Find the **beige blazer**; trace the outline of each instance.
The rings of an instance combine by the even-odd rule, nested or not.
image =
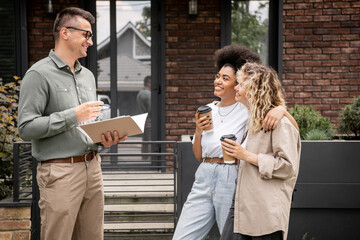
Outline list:
[[[258,154],[258,167],[243,161],[239,165],[235,202],[234,232],[252,236],[259,236],[272,233],[276,231],[283,231],[284,240],[286,239],[287,235],[290,211],[290,207],[292,199],[292,193],[298,176],[301,146],[301,142],[299,134],[297,130],[285,116],[279,122],[278,126],[273,131],[267,132],[261,131],[255,134],[249,133],[248,139],[246,145],[246,149],[251,152]]]

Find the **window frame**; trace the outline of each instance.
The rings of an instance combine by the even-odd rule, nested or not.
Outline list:
[[[283,26],[282,28],[283,20],[283,0],[270,0],[269,13],[269,47],[268,45],[269,53],[269,65],[277,71],[280,79],[282,82],[282,60],[283,38],[282,40],[283,32]],[[221,47],[231,44],[231,0],[227,0],[222,3],[221,8],[221,40],[220,38]]]
[[[151,48],[151,74],[152,78],[151,101],[152,111],[151,115],[152,123],[151,139],[155,141],[160,141],[165,140],[165,62],[165,2],[160,0],[151,0],[151,37],[152,41]],[[94,38],[94,46],[88,49],[88,57],[81,62],[92,71],[97,80],[97,47],[96,38]],[[85,9],[90,12],[96,17],[96,0],[80,0],[80,7]],[[116,66],[111,68],[111,84],[114,83],[113,79],[117,79],[116,62],[117,57],[116,52],[116,44],[114,44],[112,50],[113,56],[110,56],[112,63],[110,64]],[[112,103],[116,104],[117,95],[116,86],[111,85],[112,93],[111,92]],[[112,13],[110,8],[110,23],[116,19],[116,13]],[[110,6],[115,5],[116,0],[110,0]],[[92,24],[93,31],[96,32],[96,24]],[[116,41],[116,30],[112,29],[115,34],[114,38]],[[111,35],[110,37],[110,41],[114,41]],[[116,106],[111,108],[116,110]]]

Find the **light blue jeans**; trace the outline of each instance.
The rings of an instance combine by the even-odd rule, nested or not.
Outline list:
[[[206,163],[202,162],[198,168],[195,175],[195,180],[191,191],[184,205],[173,236],[173,240],[200,240],[205,238],[211,229],[215,221],[217,222],[220,233],[222,232],[226,220],[231,206],[236,185],[237,171],[237,165],[210,163]]]

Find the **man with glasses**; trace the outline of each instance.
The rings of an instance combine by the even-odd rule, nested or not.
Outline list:
[[[49,240],[54,239],[68,240],[73,239],[103,239],[104,205],[104,198],[101,165],[101,160],[97,152],[97,145],[79,131],[76,127],[83,122],[94,120],[99,114],[103,103],[96,100],[96,89],[94,75],[79,63],[78,59],[87,56],[87,48],[93,45],[91,24],[95,22],[94,17],[88,12],[78,8],[66,8],[59,13],[54,23],[53,33],[55,41],[55,48],[49,52],[49,56],[35,63],[27,72],[22,81],[20,92],[19,109],[19,133],[23,140],[32,140],[32,154],[38,160],[37,177],[40,193],[39,205],[41,213],[41,239]],[[125,140],[127,136],[120,136],[116,131],[102,136],[102,145],[107,147]]]

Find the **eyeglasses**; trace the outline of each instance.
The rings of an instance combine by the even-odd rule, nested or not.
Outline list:
[[[94,36],[92,32],[87,30],[82,29],[74,27],[66,27],[64,28],[77,30],[81,31],[86,32],[85,37],[87,40],[88,40]]]

